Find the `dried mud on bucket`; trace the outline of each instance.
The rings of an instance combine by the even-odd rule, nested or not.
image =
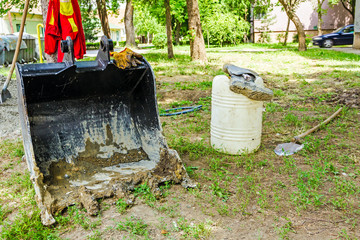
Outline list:
[[[144,183],[148,184],[152,192],[157,195],[160,194],[159,184],[170,181],[174,183],[181,183],[183,187],[195,187],[189,178],[183,165],[176,151],[169,149],[161,149],[160,160],[157,164],[148,160],[141,160],[137,162],[118,163],[113,165],[106,166],[101,162],[84,160],[73,163],[68,163],[65,161],[54,162],[49,167],[49,175],[45,177],[41,172],[41,178],[36,179],[36,185],[41,193],[42,199],[37,199],[39,207],[41,208],[42,221],[44,225],[50,225],[55,222],[52,215],[61,211],[68,206],[78,203],[84,207],[89,215],[96,215],[99,210],[99,204],[97,199],[109,197],[124,198],[131,198],[131,195],[136,186]],[[131,158],[131,156],[126,157]]]

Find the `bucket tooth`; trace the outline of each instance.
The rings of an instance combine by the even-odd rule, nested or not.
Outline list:
[[[50,225],[55,222],[53,215],[70,205],[77,203],[82,204],[90,214],[96,214],[98,210],[97,198],[129,195],[136,185],[147,182],[154,191],[158,188],[159,184],[168,181],[180,183],[185,187],[194,187],[177,153],[169,148],[163,136],[156,101],[155,77],[150,65],[144,57],[142,64],[128,69],[118,69],[110,59],[109,51],[113,43],[104,36],[101,41],[99,53],[95,61],[73,61],[71,38],[63,43],[65,54],[63,63],[16,65],[19,100],[18,101],[26,160],[36,192],[36,199],[41,211],[43,225]]]

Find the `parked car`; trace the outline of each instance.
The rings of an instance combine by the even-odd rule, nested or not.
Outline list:
[[[334,45],[351,45],[353,44],[354,34],[354,25],[347,25],[347,26],[339,28],[332,33],[314,37],[312,38],[313,42],[313,45],[318,45],[319,47],[330,48]]]

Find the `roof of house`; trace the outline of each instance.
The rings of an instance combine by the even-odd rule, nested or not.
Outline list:
[[[41,7],[40,5],[35,8],[29,8],[28,14],[42,15]],[[9,11],[12,13],[23,13],[23,9],[15,8],[13,8]]]

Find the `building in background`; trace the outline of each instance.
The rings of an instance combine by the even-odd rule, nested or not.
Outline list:
[[[14,9],[16,10],[10,10],[7,15],[6,13],[4,16],[0,17],[0,35],[12,34],[13,33],[19,32],[21,23],[22,15],[23,14],[22,10]],[[28,12],[27,16],[24,31],[25,32],[35,37],[37,37],[37,30],[36,28],[38,23],[43,23],[41,10],[39,9],[32,9]],[[12,29],[11,27],[12,24]]]
[[[10,10],[8,14],[3,15],[5,16],[0,17],[0,35],[5,35],[14,33],[19,32],[20,28],[21,21],[22,15],[22,10]],[[108,13],[108,17],[110,28],[111,34],[111,38],[115,41],[125,41],[126,37],[124,21],[124,15],[125,9],[120,7],[119,14]],[[31,9],[28,14],[27,17],[24,32],[29,34],[37,38],[37,30],[36,28],[38,23],[43,23],[41,9]],[[103,34],[100,28],[98,36],[99,40]],[[11,29],[11,22],[13,27]]]
[[[262,35],[261,33],[266,31],[270,36],[270,42],[278,42],[279,35],[284,33],[286,31],[288,20],[286,13],[282,10],[282,6],[274,6],[278,1],[276,0],[270,0],[274,5],[272,11],[267,15],[267,19],[264,19],[264,16],[255,16],[254,25],[255,42],[259,42]],[[323,4],[323,9],[327,9],[327,13],[323,15],[322,19],[323,19],[322,27],[323,33],[329,33],[340,27],[353,23],[352,15],[340,4],[334,6],[330,6],[327,0]],[[314,36],[317,35],[318,14],[315,9],[315,2],[309,1],[300,3],[296,13],[304,27],[305,33],[310,36]],[[297,32],[294,24],[290,20],[288,42],[292,42],[294,36]]]
[[[112,40],[115,41],[119,42],[120,41],[126,41],[126,36],[124,20],[125,9],[124,6],[121,6],[117,13],[118,14],[116,14],[109,12],[108,14],[108,18],[111,36]],[[101,32],[101,36],[98,37],[101,37],[102,35],[102,30]]]

